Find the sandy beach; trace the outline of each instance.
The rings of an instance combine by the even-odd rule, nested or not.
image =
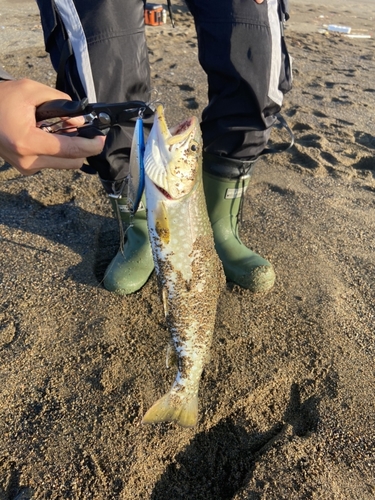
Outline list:
[[[155,273],[140,291],[128,297],[115,296],[101,286],[104,270],[119,247],[118,227],[98,179],[80,172],[46,171],[27,178],[0,161],[0,500],[374,500],[375,494],[375,108],[375,0],[315,2],[291,0],[291,17],[284,31],[294,67],[294,88],[286,97],[282,113],[295,134],[295,144],[289,152],[265,158],[257,163],[245,201],[241,237],[246,244],[273,262],[277,277],[275,287],[266,295],[255,295],[229,283],[220,298],[210,362],[200,383],[200,421],[195,429],[182,429],[173,424],[144,426],[140,423],[147,408],[169,389],[175,370],[164,367],[168,336]],[[193,114],[199,116],[208,101],[205,77],[197,61],[197,42],[192,18],[180,1],[174,1],[176,26],[147,27],[153,84],[164,104],[170,126]],[[38,12],[33,0],[0,1],[1,64],[16,77],[26,76],[53,86],[56,77],[45,52]],[[326,31],[329,24],[351,26],[354,38]],[[271,142],[286,142],[287,136],[275,129]]]

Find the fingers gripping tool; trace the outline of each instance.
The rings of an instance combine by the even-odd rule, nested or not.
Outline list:
[[[40,127],[48,132],[88,138],[92,138],[98,135],[106,135],[109,131],[111,127],[124,124],[133,118],[139,117],[141,115],[144,119],[149,117],[155,112],[149,105],[142,101],[131,101],[119,103],[89,103],[87,97],[80,101],[60,100],[47,101],[36,108],[36,122],[43,122],[47,120],[55,119],[54,123],[41,123]],[[85,121],[82,126],[72,126],[65,120],[82,115]]]

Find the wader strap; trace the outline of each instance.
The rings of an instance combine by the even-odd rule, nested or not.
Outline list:
[[[293,132],[289,126],[285,119],[282,115],[278,113],[276,116],[278,121],[277,122],[275,126],[279,129],[286,129],[290,136],[290,140],[289,144],[280,146],[281,147],[273,148],[266,148],[261,152],[259,156],[262,156],[268,154],[282,153],[288,150],[293,146],[295,141],[295,137]]]

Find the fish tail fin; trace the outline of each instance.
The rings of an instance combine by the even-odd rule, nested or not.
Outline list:
[[[187,400],[181,399],[180,403],[176,406],[176,398],[173,398],[173,405],[172,402],[172,392],[170,391],[157,401],[146,413],[143,418],[142,423],[147,424],[166,422],[175,422],[184,427],[193,427],[196,425],[198,418],[198,395],[196,394]]]

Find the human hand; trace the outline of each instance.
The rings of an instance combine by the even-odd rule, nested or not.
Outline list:
[[[263,3],[264,0],[255,0],[256,3],[259,4]]]
[[[58,134],[51,134],[37,127],[35,115],[36,107],[47,101],[55,99],[71,99],[68,95],[45,85],[28,79],[13,81],[0,81],[0,156],[24,175],[31,175],[44,168],[61,169],[80,169],[86,157],[98,155],[104,148],[105,136],[98,136],[92,139],[88,139],[80,137],[70,137]],[[82,124],[82,116],[68,121],[70,125],[77,126]]]

